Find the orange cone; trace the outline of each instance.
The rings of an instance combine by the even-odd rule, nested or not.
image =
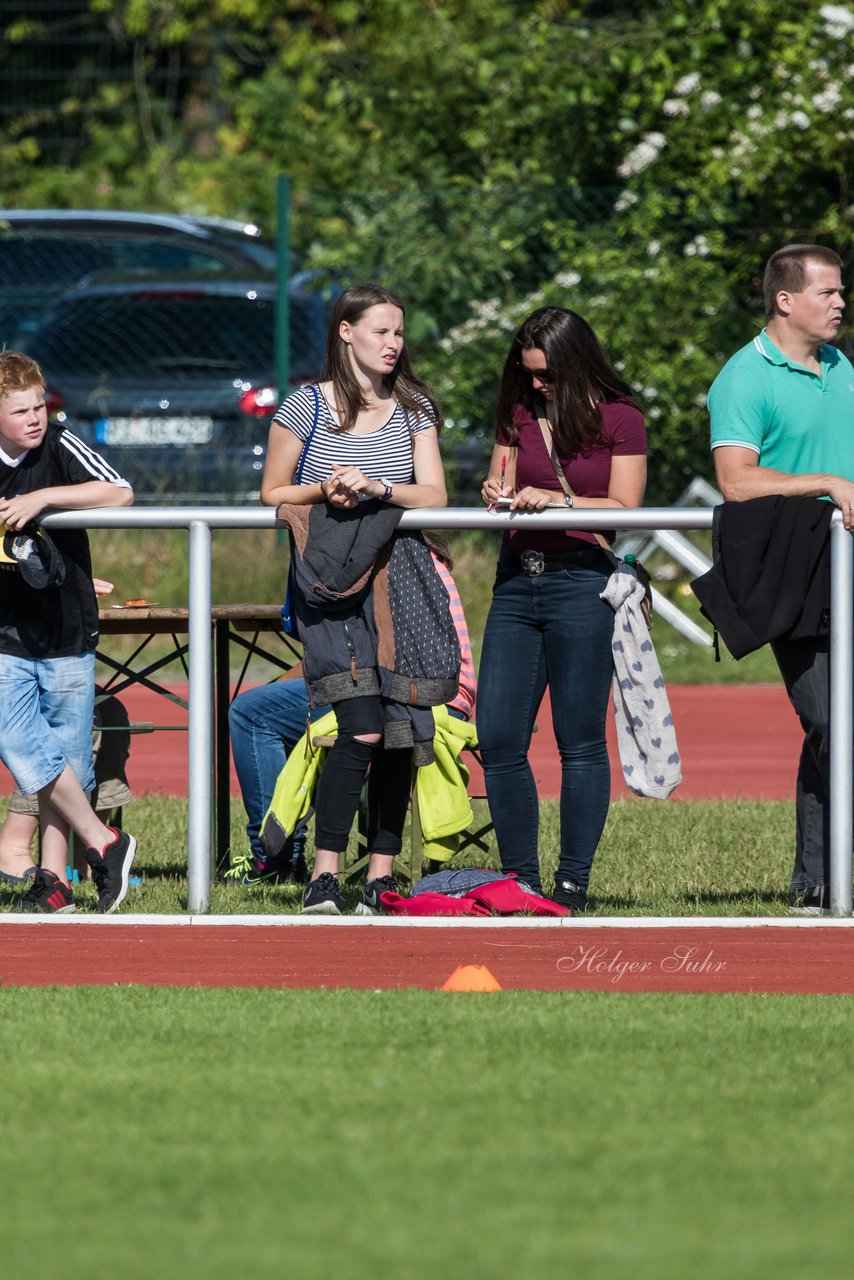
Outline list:
[[[440,989],[444,991],[455,991],[478,992],[497,991],[503,989],[487,967],[482,965],[462,965],[455,969]]]

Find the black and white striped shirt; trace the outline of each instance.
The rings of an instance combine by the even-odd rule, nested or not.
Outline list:
[[[424,398],[423,409],[415,413],[406,411],[397,403],[383,427],[369,434],[336,431],[337,421],[319,387],[315,386],[319,403],[318,425],[302,460],[301,484],[319,484],[332,473],[333,464],[358,466],[371,479],[383,479],[394,485],[413,483],[413,436],[436,425],[430,403]],[[283,403],[272,420],[290,431],[304,443],[310,438],[315,416],[315,398],[311,386],[300,388]]]

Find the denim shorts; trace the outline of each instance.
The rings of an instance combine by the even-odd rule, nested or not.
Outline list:
[[[71,765],[84,791],[89,793],[95,785],[92,746],[95,654],[90,652],[82,655],[45,659],[31,659],[0,653],[0,756],[24,794],[34,794],[57,778],[67,764]]]

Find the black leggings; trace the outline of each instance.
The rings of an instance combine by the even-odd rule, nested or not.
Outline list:
[[[361,697],[332,704],[338,724],[338,736],[326,759],[317,788],[315,839],[316,848],[338,853],[345,852],[368,769],[368,849],[373,852],[395,855],[401,852],[403,830],[411,789],[412,751],[405,749],[386,750],[378,743],[359,741],[357,735],[383,734],[382,706],[379,697]]]

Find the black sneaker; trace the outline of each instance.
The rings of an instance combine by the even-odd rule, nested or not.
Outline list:
[[[116,910],[127,894],[130,868],[134,858],[137,846],[136,839],[127,833],[110,827],[115,833],[115,839],[105,847],[102,855],[92,848],[85,850],[85,857],[92,870],[92,877],[98,891],[97,912],[102,913],[111,913]]]
[[[32,913],[55,914],[75,912],[76,908],[71,890],[52,872],[39,868],[36,872],[31,886],[21,900],[21,910]]]
[[[587,892],[573,880],[556,877],[552,900],[558,904],[569,909],[574,914],[580,914],[585,911],[587,900]]]
[[[336,876],[330,873],[323,873],[309,883],[305,891],[302,913],[341,915],[341,890]]]
[[[398,886],[392,876],[388,875],[365,881],[361,889],[362,901],[356,906],[356,914],[367,915],[380,915],[384,913],[384,908],[380,898],[381,892],[398,892]]]
[[[824,885],[819,884],[790,892],[790,915],[817,916],[830,913],[829,894]]]

